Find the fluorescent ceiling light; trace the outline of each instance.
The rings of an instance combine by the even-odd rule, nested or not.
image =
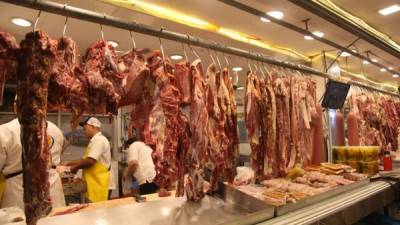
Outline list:
[[[393,68],[392,67],[388,67],[389,70],[393,70]]]
[[[386,72],[387,71],[386,68],[381,68],[380,71],[382,72]]]
[[[183,59],[183,56],[178,54],[174,54],[169,57],[173,60],[179,60]]]
[[[346,57],[351,56],[351,54],[345,51],[341,53],[340,56],[342,57]]]
[[[322,37],[324,36],[324,33],[320,31],[315,31],[313,32],[312,32],[315,36]]]
[[[384,16],[386,16],[396,12],[400,11],[400,6],[396,4],[391,6],[390,6],[386,8],[379,10],[379,13]]]
[[[242,90],[246,89],[242,86],[238,87],[237,86],[237,90]]]
[[[397,78],[400,76],[397,74],[393,74],[392,77]]]
[[[117,41],[109,40],[106,42],[114,48],[118,47],[119,43]]]
[[[354,49],[350,51],[353,51],[351,52],[357,53],[357,50]]]
[[[270,22],[272,22],[270,20],[264,17],[260,17],[260,20],[263,22],[267,22],[265,23]]]
[[[30,27],[32,24],[29,20],[17,17],[12,17],[11,19],[12,23],[18,26],[23,27]]]
[[[367,64],[365,65],[370,64],[370,62],[366,60],[363,60],[363,64]]]
[[[241,67],[233,67],[232,70],[236,72],[242,71],[244,69]]]
[[[378,63],[378,59],[374,58],[372,59],[371,60],[371,61],[376,63],[377,61]]]
[[[313,40],[314,38],[312,36],[306,35],[304,37],[305,40]]]
[[[272,17],[274,17],[274,18],[279,20],[283,18],[284,16],[283,12],[279,11],[271,11],[267,12],[267,16],[268,15]]]

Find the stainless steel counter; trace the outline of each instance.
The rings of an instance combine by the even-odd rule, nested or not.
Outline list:
[[[324,221],[320,224],[328,224],[332,225],[337,224],[352,224],[375,210],[381,208],[394,200],[395,195],[389,183],[382,181],[376,181],[378,182],[373,182],[333,197],[291,212],[258,224],[263,225],[285,225],[289,224],[294,225],[299,225],[312,224],[319,221]]]

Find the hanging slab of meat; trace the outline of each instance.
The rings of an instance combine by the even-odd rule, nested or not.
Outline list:
[[[227,150],[227,143],[228,141],[225,132],[224,126],[224,122],[226,117],[223,113],[218,102],[217,78],[221,78],[221,74],[216,68],[215,64],[211,64],[207,69],[206,75],[207,79],[206,94],[207,92],[207,109],[209,117],[207,129],[208,138],[209,140],[207,150],[207,168],[211,170],[212,175],[210,180],[211,184],[210,190],[213,191],[217,190],[218,181],[220,177],[224,171],[224,157]],[[229,97],[228,93],[225,93],[225,102],[229,102]]]
[[[261,150],[261,97],[260,86],[259,81],[257,77],[254,73],[250,71],[247,75],[246,85],[245,104],[245,120],[247,131],[249,141],[251,149],[251,162],[252,168],[255,173],[255,177],[259,180],[263,180],[264,167],[264,159],[263,154]]]
[[[156,174],[155,183],[162,188],[170,188],[176,182],[177,176],[177,153],[179,138],[179,128],[180,124],[179,117],[180,94],[179,91],[175,85],[174,75],[172,75],[173,67],[169,60],[164,61],[160,52],[156,50],[148,60],[148,64],[152,77],[154,77],[156,84],[154,99],[155,103],[149,117],[149,121],[148,128],[151,140],[150,144],[153,148],[153,160],[155,164]]]
[[[143,55],[141,50],[132,49],[121,56],[118,60],[118,64],[119,70],[123,74],[122,87],[121,99],[119,103],[119,107],[129,105],[134,103],[138,101],[142,95],[145,81],[149,74],[149,70],[145,63],[145,59]]]
[[[276,147],[276,110],[276,105],[275,94],[273,90],[272,83],[268,78],[264,78],[260,84],[262,96],[262,109],[261,107],[262,116],[261,114],[262,121],[261,125],[262,129],[262,151],[264,151],[264,175],[268,177],[277,177],[279,174],[278,165],[278,161]]]
[[[199,201],[204,195],[203,187],[204,183],[204,168],[206,161],[206,153],[209,140],[208,137],[209,136],[207,127],[209,122],[207,107],[205,76],[203,70],[202,65],[200,60],[196,60],[191,64],[192,85],[192,89],[190,113],[190,131],[191,135],[190,142],[190,146],[187,157],[188,161],[188,175],[187,184],[185,188],[187,197],[190,200],[195,201]]]
[[[89,109],[91,112],[104,114],[108,113],[117,114],[117,110],[121,96],[123,92],[122,85],[124,74],[120,73],[117,64],[117,57],[111,45],[106,44],[106,41],[100,40],[91,45],[88,49],[84,58],[84,68],[83,72],[78,70],[75,72],[79,79],[84,80],[89,88],[89,105],[95,106]]]
[[[291,140],[290,135],[291,128],[290,127],[290,101],[289,103],[290,96],[290,92],[288,82],[288,78],[284,78],[280,77],[282,78],[277,78],[274,82],[274,92],[276,97],[277,123],[277,132],[278,136],[277,143],[277,151],[279,166],[279,175],[283,177],[286,173],[286,169],[289,160],[288,153],[291,150],[290,145]]]
[[[76,128],[81,117],[88,109],[88,91],[86,86],[75,75],[75,68],[79,65],[76,46],[75,42],[70,37],[62,37],[58,42],[56,60],[53,67],[53,71],[50,77],[49,84],[48,111],[61,111],[68,110],[72,111],[71,126],[73,130]]]
[[[189,120],[185,114],[181,112],[179,112],[179,118],[178,116],[179,124],[180,124],[178,134],[179,132],[179,139],[177,151],[177,179],[178,181],[176,191],[176,197],[179,197],[184,196],[185,189],[184,188],[185,173],[186,169],[185,165],[187,152],[190,147],[190,133]]]
[[[235,171],[236,165],[236,160],[238,155],[238,151],[239,139],[237,125],[237,111],[236,100],[233,85],[228,72],[228,68],[224,68],[222,72],[222,77],[218,80],[217,78],[218,88],[218,97],[220,98],[218,101],[222,110],[222,114],[225,121],[225,134],[228,138],[224,139],[228,141],[227,149],[224,149],[225,155],[225,176],[228,182],[232,183],[234,178]],[[227,95],[228,94],[229,98],[229,102],[222,100],[227,98],[225,97],[221,97]],[[224,102],[228,105],[224,108]]]
[[[318,104],[316,107],[316,111],[312,114],[312,118],[313,136],[313,157],[312,164],[317,165],[321,164],[320,163],[325,161],[324,141],[323,126],[323,122],[322,115],[323,117],[322,107]]]
[[[306,106],[304,111],[306,119],[304,120],[306,124],[305,137],[306,154],[303,158],[303,166],[306,166],[311,164],[313,159],[313,133],[315,128],[313,125],[312,115],[316,115],[316,85],[315,81],[314,81],[308,77],[304,79],[304,86],[306,89],[305,104]]]
[[[336,140],[335,144],[338,146],[344,146],[345,144],[344,126],[344,119],[343,114],[339,111],[341,110],[337,110],[335,116],[335,134]]]
[[[17,55],[19,48],[19,46],[15,39],[11,34],[4,32],[0,31],[0,107],[2,104],[3,100],[3,96],[6,80],[11,78],[15,79],[16,77],[18,61],[17,59]]]
[[[48,173],[49,157],[49,152],[47,144],[47,137],[46,130],[47,124],[47,114],[48,84],[53,65],[56,59],[57,41],[50,38],[44,33],[40,31],[36,31],[27,34],[25,38],[21,43],[21,52],[18,59],[19,59],[17,91],[18,96],[17,109],[18,118],[21,125],[22,160],[23,164],[23,177],[24,199],[26,220],[28,225],[34,225],[40,217],[47,215],[51,210],[51,203],[49,193]]]
[[[185,61],[186,62],[180,62],[176,64],[175,65],[175,77],[177,84],[178,89],[180,90],[181,96],[181,104],[190,104],[191,94],[191,78],[190,65],[189,63]]]

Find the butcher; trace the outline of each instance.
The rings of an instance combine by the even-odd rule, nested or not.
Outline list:
[[[109,140],[101,133],[101,123],[96,117],[89,117],[78,124],[83,127],[83,131],[86,137],[90,139],[89,143],[86,149],[84,157],[82,159],[66,163],[67,166],[70,166],[70,171],[75,174],[79,169],[83,169],[83,178],[86,182],[87,188],[87,199],[91,202],[99,202],[108,200],[110,194],[109,187],[113,180],[110,170],[111,170],[111,152]]]
[[[157,186],[153,181],[156,175],[155,166],[151,155],[153,150],[143,142],[139,141],[136,137],[132,137],[126,141],[125,145],[129,147],[127,151],[128,155],[127,160],[128,166],[125,170],[124,175],[124,180],[128,180],[132,177],[135,178],[131,180],[136,180],[139,186],[140,195],[155,193],[157,192]]]
[[[2,180],[4,188],[2,199],[0,195],[1,203],[1,207],[10,207],[14,206],[24,210],[23,193],[22,168],[22,148],[20,138],[20,124],[17,118],[16,118],[7,123],[0,125],[0,172],[4,174],[5,180]],[[65,200],[60,175],[56,172],[55,168],[60,162],[61,153],[65,145],[65,140],[61,130],[54,124],[48,121],[47,126],[48,144],[51,155],[51,165],[49,164],[50,197],[52,202],[52,207],[61,207],[65,206]],[[14,112],[16,112],[16,106],[14,102]]]

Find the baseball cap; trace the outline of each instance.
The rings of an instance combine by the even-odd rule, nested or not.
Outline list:
[[[86,119],[79,123],[79,125],[83,127],[84,125],[89,124],[87,125],[92,125],[92,126],[100,128],[101,127],[101,123],[97,118],[93,117],[87,117]]]

